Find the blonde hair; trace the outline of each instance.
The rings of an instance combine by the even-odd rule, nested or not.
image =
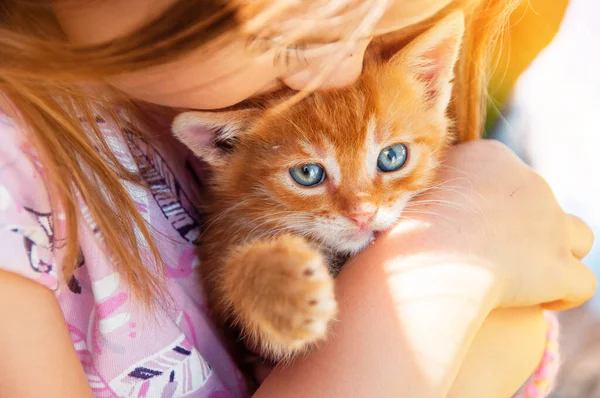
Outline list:
[[[290,1],[229,1],[221,0],[203,1],[201,6],[186,0],[178,0],[153,20],[126,35],[107,43],[80,48],[68,42],[51,7],[40,2],[9,0],[0,9],[0,100],[5,96],[3,111],[19,122],[35,147],[43,165],[53,209],[62,211],[66,218],[65,233],[67,237],[63,265],[65,277],[69,277],[78,262],[78,223],[81,218],[77,196],[84,200],[103,237],[103,242],[113,262],[137,294],[148,303],[161,296],[163,282],[160,273],[144,264],[141,247],[147,245],[156,264],[163,264],[151,233],[121,182],[122,179],[139,182],[139,178],[119,164],[97,125],[95,116],[99,113],[118,121],[122,115],[115,115],[116,104],[142,122],[147,108],[120,95],[105,82],[107,77],[170,62],[201,46],[206,46],[218,39],[287,33],[289,43],[302,36],[302,29],[290,29],[296,15],[321,20],[350,7],[358,15],[356,29],[340,33],[339,39],[361,35],[374,25],[387,2],[379,0],[315,1],[301,10],[292,8]],[[487,81],[493,50],[506,27],[509,15],[519,0],[456,0],[435,16],[418,24],[376,40],[373,46],[392,40],[399,43],[409,41],[447,13],[459,8],[466,12],[466,37],[456,72],[455,90],[451,107],[461,141],[477,138],[482,131]],[[92,127],[84,133],[81,120],[85,120]],[[136,229],[141,232],[143,243],[136,236]]]

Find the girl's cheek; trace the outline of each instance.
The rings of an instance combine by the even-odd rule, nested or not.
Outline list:
[[[224,54],[215,56],[191,56],[169,65],[162,65],[151,70],[125,74],[111,80],[111,84],[133,98],[165,106],[207,110],[228,107],[260,93],[276,88],[280,83],[278,78],[283,72],[282,68],[274,66],[272,60],[265,57],[253,57],[227,50]]]
[[[183,88],[180,84],[176,90],[171,85],[172,81],[164,80],[150,83],[142,87],[129,83],[113,84],[120,90],[135,99],[168,107],[209,110],[223,108],[234,105],[257,94],[277,88],[277,80],[263,80],[244,73],[231,79],[224,79],[214,83],[194,87],[193,76],[188,79],[189,86]],[[240,78],[245,78],[246,82],[239,82]]]

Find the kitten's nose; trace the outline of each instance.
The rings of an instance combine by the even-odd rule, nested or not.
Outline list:
[[[364,212],[351,214],[348,216],[352,222],[361,228],[367,227],[370,222],[371,222],[373,218],[375,213],[374,211],[369,211],[371,212]]]

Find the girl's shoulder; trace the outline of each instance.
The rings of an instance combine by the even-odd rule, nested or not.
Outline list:
[[[40,161],[22,129],[9,117],[0,113],[0,136],[2,140],[0,147],[0,253],[2,253],[2,268],[30,278],[52,289],[56,289],[60,270],[51,265],[55,262],[51,259],[54,246],[58,244],[54,231],[49,198]]]

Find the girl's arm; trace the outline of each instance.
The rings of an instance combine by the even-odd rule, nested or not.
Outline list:
[[[540,307],[525,307],[494,310],[486,319],[473,342],[450,391],[447,398],[466,398],[471,397],[504,398],[510,397],[526,380],[540,363],[546,341],[547,323]],[[508,375],[511,379],[507,381],[504,375]]]
[[[92,397],[92,393],[74,347],[56,299],[51,291],[37,283],[16,274],[0,270],[0,335],[0,397],[38,398]]]

